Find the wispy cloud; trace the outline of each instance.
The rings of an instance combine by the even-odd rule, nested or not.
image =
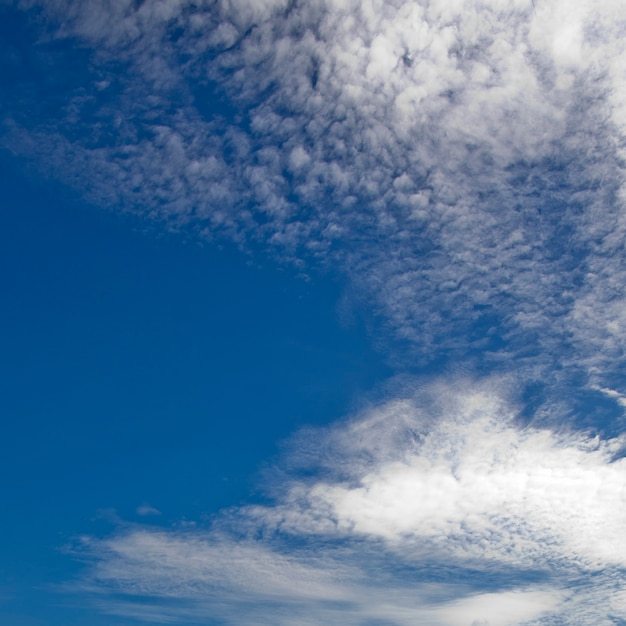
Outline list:
[[[273,505],[243,507],[223,513],[210,528],[158,529],[129,526],[105,540],[84,539],[78,550],[94,559],[87,588],[113,595],[106,609],[123,615],[159,609],[162,621],[199,621],[209,616],[228,623],[279,624],[363,623],[369,619],[392,624],[533,623],[609,624],[612,617],[624,617],[623,591],[626,551],[620,548],[626,501],[623,439],[605,440],[575,432],[558,432],[521,425],[516,411],[493,382],[486,385],[432,385],[401,401],[391,401],[323,431],[308,431],[295,438],[277,479]]]
[[[613,389],[601,387],[595,387],[593,388],[611,398],[614,399],[620,406],[626,408],[626,398]]]
[[[136,512],[138,515],[143,516],[157,515],[161,515],[161,512],[159,510],[147,503],[143,503],[143,504],[137,507]]]

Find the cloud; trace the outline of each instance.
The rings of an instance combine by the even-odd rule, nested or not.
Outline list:
[[[161,515],[161,512],[147,503],[143,503],[143,504],[137,507],[136,512],[138,515],[142,516],[157,515]]]
[[[202,237],[229,237],[242,245],[261,241],[278,256],[328,264],[350,276],[354,287],[399,339],[409,342],[412,363],[475,357],[506,368],[511,356],[543,366],[542,377],[557,361],[575,369],[583,368],[596,385],[624,359],[623,297],[618,287],[626,276],[620,244],[624,237],[623,169],[626,89],[623,48],[626,13],[618,2],[438,2],[245,2],[189,3],[185,1],[101,4],[56,1],[43,6],[57,25],[50,37],[76,38],[93,49],[92,68],[56,118],[41,125],[14,109],[3,141],[16,152],[38,155],[52,170],[96,201],[135,212]],[[124,75],[114,70],[122,62],[130,68]]]
[[[614,390],[609,388],[598,387],[594,387],[594,389],[613,399],[622,407],[626,408],[626,398]]]
[[[490,623],[518,623],[555,611],[566,595],[537,585],[499,593],[471,595],[459,601],[459,596],[472,593],[471,586],[466,584],[421,581],[408,585],[381,572],[377,575],[368,575],[364,566],[347,565],[341,560],[354,561],[354,555],[344,551],[340,554],[299,550],[287,555],[256,542],[234,541],[207,533],[161,533],[136,530],[109,540],[81,546],[100,561],[92,571],[90,581],[83,589],[94,593],[103,612],[159,623],[205,623],[206,619],[216,619],[221,623],[270,624],[324,624],[331,623],[360,624],[367,620],[379,620],[404,626],[417,622],[434,625],[459,623],[460,612],[473,621],[486,620]],[[508,622],[502,621],[503,612],[508,613]]]
[[[251,505],[223,512],[209,528],[154,529],[129,525],[107,539],[83,539],[78,551],[94,563],[84,584],[98,595],[111,594],[106,610],[129,616],[128,610],[149,612],[153,622],[155,607],[161,607],[161,621],[200,622],[209,615],[226,623],[277,624],[361,624],[371,619],[399,625],[418,623],[453,626],[460,623],[515,624],[610,624],[613,617],[622,617],[626,551],[621,549],[626,493],[622,438],[605,440],[578,432],[560,432],[523,425],[500,383],[493,380],[481,385],[433,383],[402,399],[397,398],[329,428],[296,436],[276,478],[272,505]]]
[[[518,567],[551,566],[552,561],[592,570],[612,565],[626,566],[626,552],[619,549],[626,494],[623,487],[626,464],[620,456],[625,442],[621,437],[606,440],[575,432],[558,433],[545,428],[521,427],[515,423],[515,410],[494,393],[475,387],[453,395],[444,387],[422,393],[418,398],[392,402],[332,432],[333,459],[342,459],[339,466],[329,466],[330,476],[310,484],[295,482],[284,496],[288,503],[283,518],[280,507],[269,509],[268,516],[283,530],[347,533],[385,540],[392,547],[398,542],[404,551],[414,539],[418,553],[425,542],[460,559],[480,559],[486,556]],[[443,416],[433,424],[432,414]],[[320,469],[315,476],[328,473]]]
[[[505,626],[518,623],[528,622],[542,613],[553,610],[559,602],[553,595],[543,592],[506,592],[499,594],[485,594],[473,597],[468,600],[453,603],[448,607],[440,611],[440,615],[444,623],[454,626],[466,626],[469,622],[473,626],[484,624],[491,626]]]

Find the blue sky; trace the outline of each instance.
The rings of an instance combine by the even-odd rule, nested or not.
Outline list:
[[[8,626],[90,624],[314,625],[609,625],[626,623],[625,479],[626,331],[625,280],[626,12],[619,1],[318,1],[146,1],[0,0],[0,192],[3,200],[0,400],[4,513],[0,521],[0,617]]]

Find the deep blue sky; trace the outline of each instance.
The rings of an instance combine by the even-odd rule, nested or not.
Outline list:
[[[365,331],[354,316],[344,324],[336,311],[341,287],[327,280],[306,280],[290,268],[261,265],[255,253],[244,255],[228,245],[219,249],[147,229],[135,218],[120,218],[83,203],[62,187],[36,178],[3,156],[1,192],[5,205],[0,247],[2,278],[0,405],[3,453],[0,459],[4,513],[0,522],[3,601],[0,610],[4,624],[73,624],[94,623],[94,616],[72,617],[76,609],[64,609],[50,586],[68,580],[76,566],[61,550],[78,534],[109,526],[117,515],[128,521],[140,519],[135,510],[147,502],[163,514],[149,520],[159,524],[186,519],[197,520],[247,499],[259,497],[254,476],[278,451],[277,444],[302,425],[325,423],[355,408],[361,394],[390,372],[382,357],[372,350]]]
[[[620,2],[582,0],[346,1],[0,0],[0,477],[0,623],[10,626],[128,626],[139,623],[232,626],[510,626],[609,626],[626,623],[626,439],[626,176],[623,147],[626,143],[626,13]]]

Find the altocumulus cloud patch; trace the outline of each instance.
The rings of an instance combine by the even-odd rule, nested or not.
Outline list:
[[[275,258],[333,269],[350,277],[353,294],[377,317],[384,350],[390,335],[407,345],[400,362],[423,365],[437,360],[503,375],[486,383],[443,382],[391,399],[342,424],[298,437],[272,486],[273,504],[243,507],[221,514],[209,530],[127,527],[108,539],[86,538],[76,549],[94,562],[83,584],[108,612],[158,622],[207,621],[254,624],[465,624],[610,624],[626,618],[623,587],[624,469],[621,436],[606,436],[598,423],[581,433],[568,424],[583,422],[589,407],[574,407],[567,397],[583,389],[623,405],[625,318],[624,132],[626,128],[626,11],[621,1],[426,2],[68,2],[18,2],[18,10],[47,17],[41,40],[80,48],[85,56],[80,80],[41,122],[25,114],[18,100],[8,102],[3,120],[2,144],[79,189],[94,201],[209,240],[228,238],[243,246],[261,243]],[[508,389],[539,382],[549,387],[533,421]]]
[[[46,165],[99,202],[140,212],[176,228],[191,228],[204,237],[227,236],[237,240],[260,239],[279,254],[302,259],[321,258],[349,274],[395,332],[413,343],[413,358],[427,361],[440,349],[463,355],[472,347],[492,356],[506,340],[508,352],[525,352],[530,343],[548,362],[555,351],[572,366],[583,362],[596,373],[595,362],[618,360],[623,349],[622,299],[623,183],[624,79],[624,9],[618,2],[419,3],[415,2],[215,3],[158,2],[102,4],[55,1],[37,5],[51,20],[49,38],[87,45],[93,58],[80,85],[50,123],[38,125],[15,108],[5,120],[4,143],[19,153],[41,155]]]

